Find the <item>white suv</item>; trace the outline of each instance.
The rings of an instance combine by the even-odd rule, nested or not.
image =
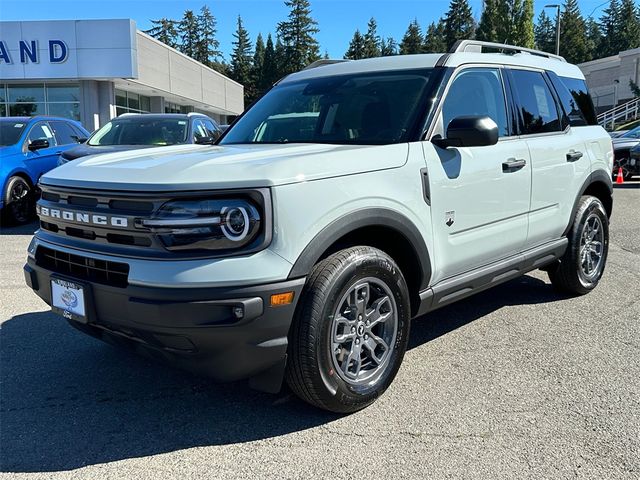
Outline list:
[[[225,382],[249,377],[252,386],[276,392],[284,379],[303,400],[335,412],[351,412],[369,405],[390,385],[403,360],[411,319],[537,268],[546,269],[554,286],[568,293],[585,294],[596,286],[602,275],[608,251],[608,221],[612,208],[612,149],[610,137],[597,123],[581,70],[556,56],[516,47],[463,40],[447,54],[404,56],[318,64],[283,79],[228,129],[216,146],[178,146],[93,156],[60,167],[41,178],[40,226],[30,246],[25,275],[30,287],[74,326],[98,338],[127,345]]]

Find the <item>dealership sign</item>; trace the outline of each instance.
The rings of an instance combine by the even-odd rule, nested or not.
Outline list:
[[[19,60],[22,64],[29,62],[36,63],[40,63],[38,44],[36,40],[28,41],[19,40]],[[68,58],[68,48],[64,41],[60,40],[48,40],[48,61],[51,63],[62,63]],[[0,61],[9,64],[13,63],[7,47],[4,41],[0,40]]]
[[[64,20],[42,21],[12,21],[0,22],[0,80],[75,79],[110,79],[117,78],[134,79],[138,77],[137,64],[137,33],[135,22],[129,19],[116,19],[112,20]]]

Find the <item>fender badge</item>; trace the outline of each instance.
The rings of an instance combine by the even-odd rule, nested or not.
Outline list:
[[[455,211],[447,211],[449,212],[445,212],[445,224],[449,227],[451,227],[455,221]]]

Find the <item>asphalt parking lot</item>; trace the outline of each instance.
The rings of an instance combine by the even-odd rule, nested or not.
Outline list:
[[[555,294],[543,272],[536,272],[413,322],[410,348],[395,383],[374,406],[344,418],[312,409],[285,392],[275,396],[252,391],[243,384],[219,385],[151,362],[80,334],[55,315],[25,286],[22,273],[26,247],[35,226],[1,229],[0,244],[0,477],[4,478],[396,478],[640,478],[640,180],[616,188],[608,265],[601,286],[586,297],[568,298]]]

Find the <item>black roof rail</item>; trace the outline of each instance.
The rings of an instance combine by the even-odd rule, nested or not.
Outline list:
[[[484,48],[488,48],[510,52],[517,53],[525,53],[533,55],[566,62],[566,60],[561,56],[538,50],[522,47],[512,45],[474,40],[459,40],[450,48],[449,53],[473,52],[478,53],[482,53]]]

